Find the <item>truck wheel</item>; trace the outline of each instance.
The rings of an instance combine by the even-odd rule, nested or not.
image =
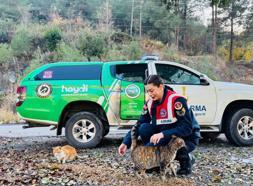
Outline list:
[[[225,130],[225,134],[229,141],[234,144],[238,146],[246,146],[253,145],[253,110],[244,108],[245,109],[241,109],[233,113],[233,114],[229,119],[227,124],[226,125]]]
[[[88,112],[80,112],[75,114],[67,121],[65,129],[65,135],[67,140],[69,144],[77,148],[90,148],[94,147],[100,143],[102,139],[103,135],[103,127],[101,122],[100,119],[93,114]]]

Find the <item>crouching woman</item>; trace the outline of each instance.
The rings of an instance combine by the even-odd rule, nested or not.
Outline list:
[[[137,123],[138,129],[138,134],[145,146],[162,146],[167,144],[170,140],[172,135],[183,138],[185,142],[186,146],[178,150],[176,157],[180,164],[180,168],[177,172],[178,175],[186,175],[191,174],[192,170],[192,163],[194,162],[189,153],[193,151],[199,143],[200,133],[200,129],[199,125],[194,116],[191,110],[188,108],[187,101],[183,96],[176,93],[173,89],[169,87],[164,85],[161,79],[158,75],[150,75],[144,82],[146,91],[150,98],[145,104],[143,108],[142,115]],[[118,149],[118,153],[123,156],[131,145],[131,131],[129,131],[125,137],[122,143]]]

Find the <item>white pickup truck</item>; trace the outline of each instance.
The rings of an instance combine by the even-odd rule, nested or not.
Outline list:
[[[136,61],[91,62],[87,63],[81,62],[63,62],[48,64],[41,67],[32,72],[23,79],[20,86],[17,91],[18,95],[18,99],[16,104],[18,113],[21,117],[29,122],[29,127],[37,127],[47,125],[54,125],[57,130],[57,135],[61,134],[63,128],[65,128],[65,133],[69,143],[77,147],[83,148],[96,146],[109,131],[110,126],[129,126],[135,124],[141,113],[144,102],[148,95],[145,95],[143,80],[149,75],[154,74],[160,75],[165,84],[169,85],[177,92],[187,97],[189,107],[192,109],[201,127],[202,136],[211,135],[216,135],[220,133],[225,133],[229,141],[237,146],[253,145],[253,86],[249,85],[214,81],[199,72],[178,63],[162,61],[152,57]]]
[[[205,75],[184,65],[177,63],[154,60],[155,61],[149,60],[149,70],[154,74],[160,75],[166,84],[170,86],[177,92],[182,94],[188,98],[188,103],[201,127],[201,131],[203,136],[212,134],[215,135],[220,133],[224,133],[230,142],[238,146],[242,146],[253,145],[253,86],[245,84],[215,81],[209,78]]]

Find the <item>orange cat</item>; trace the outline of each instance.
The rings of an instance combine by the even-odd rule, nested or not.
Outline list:
[[[53,147],[53,152],[54,156],[58,161],[60,163],[65,163],[67,161],[72,161],[78,157],[77,152],[75,148],[69,145],[67,145],[60,147],[62,146]]]

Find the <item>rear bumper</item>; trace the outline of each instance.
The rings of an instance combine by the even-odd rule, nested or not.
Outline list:
[[[43,120],[35,119],[22,117],[17,111],[18,116],[22,119],[29,122],[34,123],[40,124],[51,125],[58,125],[58,123],[54,121],[47,120]]]

